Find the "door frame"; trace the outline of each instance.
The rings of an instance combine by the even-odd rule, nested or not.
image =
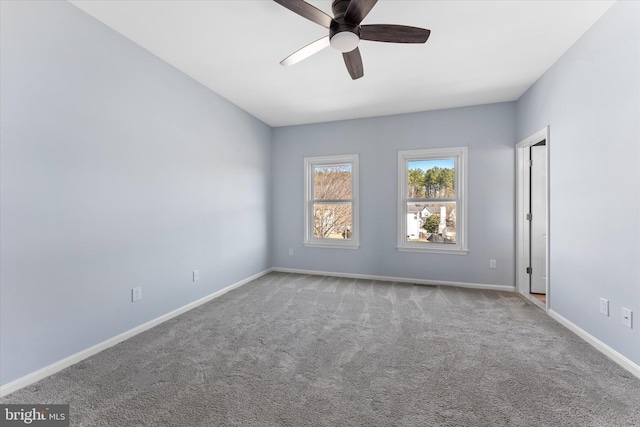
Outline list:
[[[516,146],[516,291],[547,312],[550,305],[550,267],[549,263],[550,243],[549,225],[550,199],[550,127],[547,126],[520,142]],[[530,246],[529,225],[526,216],[528,212],[528,202],[530,193],[529,156],[529,148],[545,140],[547,167],[547,181],[546,196],[547,200],[546,219],[546,231],[547,239],[545,247],[545,255],[547,267],[546,290],[546,304],[542,303],[530,294],[529,283],[529,275],[526,270],[529,266],[530,252]]]

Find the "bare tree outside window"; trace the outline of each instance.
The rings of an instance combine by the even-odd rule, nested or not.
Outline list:
[[[350,239],[352,223],[352,193],[351,164],[338,165],[314,166],[313,223],[313,233],[315,238]]]
[[[304,157],[305,183],[305,233],[304,242],[305,246],[329,248],[352,249],[359,249],[359,200],[358,154],[345,154],[339,155],[312,157]]]

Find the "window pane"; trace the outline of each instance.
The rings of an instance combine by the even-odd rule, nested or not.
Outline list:
[[[455,158],[447,158],[446,159],[414,160],[408,161],[407,197],[411,199],[414,198],[455,198]]]
[[[407,203],[407,242],[415,242],[452,244],[456,244],[456,202],[434,203],[412,203]]]
[[[343,164],[345,165],[314,166],[314,200],[350,200],[352,197],[351,182],[351,173],[352,169],[351,164]]]
[[[345,204],[331,204],[313,203],[314,234],[314,238],[341,239],[351,239],[352,227],[352,207],[351,203]]]

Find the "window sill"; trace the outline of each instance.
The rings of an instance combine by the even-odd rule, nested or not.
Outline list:
[[[360,248],[359,244],[346,244],[326,243],[304,242],[304,246],[307,247],[325,248],[332,249],[343,249],[356,250]]]
[[[406,252],[429,253],[441,254],[462,255],[467,255],[470,251],[467,249],[444,249],[430,248],[408,247],[396,247],[399,252]]]

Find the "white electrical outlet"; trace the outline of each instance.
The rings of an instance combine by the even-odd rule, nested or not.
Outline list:
[[[293,249],[290,248],[289,251],[289,255],[292,256],[293,254]]]
[[[194,270],[193,271],[193,282],[197,282],[200,278],[200,274],[198,269]]]
[[[142,288],[140,287],[134,287],[136,288],[132,288],[132,302],[134,302],[142,299]]]
[[[632,328],[632,311],[629,309],[623,307],[622,310],[622,323],[626,326],[630,328]]]
[[[495,259],[491,259],[489,264],[489,268],[494,269],[496,268],[496,261]]]
[[[604,298],[600,298],[600,312],[602,315],[609,316],[609,302],[608,300]]]

